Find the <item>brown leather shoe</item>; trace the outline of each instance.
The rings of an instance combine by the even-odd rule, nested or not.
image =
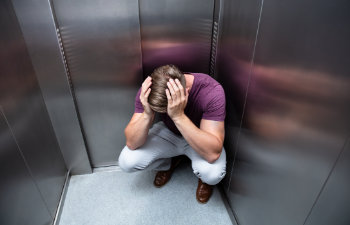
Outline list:
[[[201,179],[199,179],[196,194],[197,201],[201,203],[207,203],[207,202],[210,198],[212,194],[213,190],[213,185],[210,185],[202,182]]]
[[[173,157],[172,160],[170,169],[166,171],[158,171],[155,177],[154,182],[154,186],[158,187],[158,188],[163,186],[164,185],[169,181],[174,170],[180,163],[184,157],[181,155],[179,156]]]

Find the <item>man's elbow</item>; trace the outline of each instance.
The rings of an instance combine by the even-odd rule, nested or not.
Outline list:
[[[135,150],[139,147],[138,146],[130,144],[132,143],[127,142],[126,145],[130,150]]]
[[[137,146],[129,141],[128,142],[129,137],[127,128],[128,128],[127,126],[124,130],[124,134],[127,140],[126,142],[126,146],[131,150],[134,150],[138,148],[140,146]]]
[[[208,158],[208,162],[212,164],[213,163],[217,160],[218,160],[221,154],[221,152],[219,153],[214,153]]]
[[[220,158],[220,154],[221,156],[223,146],[221,144],[210,156],[208,159],[209,164],[210,163],[213,163]]]

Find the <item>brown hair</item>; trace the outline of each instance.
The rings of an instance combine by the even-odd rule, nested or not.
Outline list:
[[[167,108],[168,102],[165,91],[168,87],[167,88],[167,83],[171,77],[174,81],[176,78],[179,80],[185,91],[186,87],[186,82],[184,74],[174,65],[167,65],[156,68],[151,75],[152,79],[151,91],[149,96],[148,99],[149,104],[152,109],[157,112],[163,113],[167,112]]]

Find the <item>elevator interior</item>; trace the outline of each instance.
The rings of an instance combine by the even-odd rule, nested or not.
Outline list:
[[[67,209],[64,203],[70,188],[83,187],[78,181],[106,177],[95,181],[104,184],[108,179],[115,188],[112,193],[128,196],[127,186],[122,186],[121,181],[132,179],[144,184],[146,178],[152,183],[150,173],[127,175],[118,170],[117,159],[125,143],[123,131],[133,112],[135,95],[143,80],[158,66],[171,63],[187,72],[200,72],[209,74],[221,83],[226,93],[225,147],[227,154],[227,175],[221,183],[211,204],[201,209],[213,218],[218,217],[217,224],[223,224],[227,215],[234,225],[350,225],[350,178],[350,71],[348,66],[350,61],[350,2],[343,0],[299,0],[291,1],[265,0],[58,0],[2,0],[0,4],[1,29],[0,42],[0,212],[0,224],[62,224],[56,219]],[[172,187],[181,188],[176,182],[187,180],[190,189],[193,176],[188,167],[182,166]],[[168,211],[176,210],[178,205],[170,204],[162,207]],[[114,214],[123,214],[122,207],[126,202],[116,202],[120,210]],[[122,224],[134,224],[134,217]],[[157,224],[148,220],[137,224]],[[146,191],[145,195],[158,195]]]

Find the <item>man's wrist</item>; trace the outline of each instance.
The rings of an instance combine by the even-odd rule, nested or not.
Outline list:
[[[143,114],[143,118],[149,120],[153,120],[155,113],[154,112],[151,114],[149,114],[144,111]]]
[[[178,124],[185,120],[187,116],[183,113],[183,114],[180,115],[173,118],[172,119],[175,124]]]

